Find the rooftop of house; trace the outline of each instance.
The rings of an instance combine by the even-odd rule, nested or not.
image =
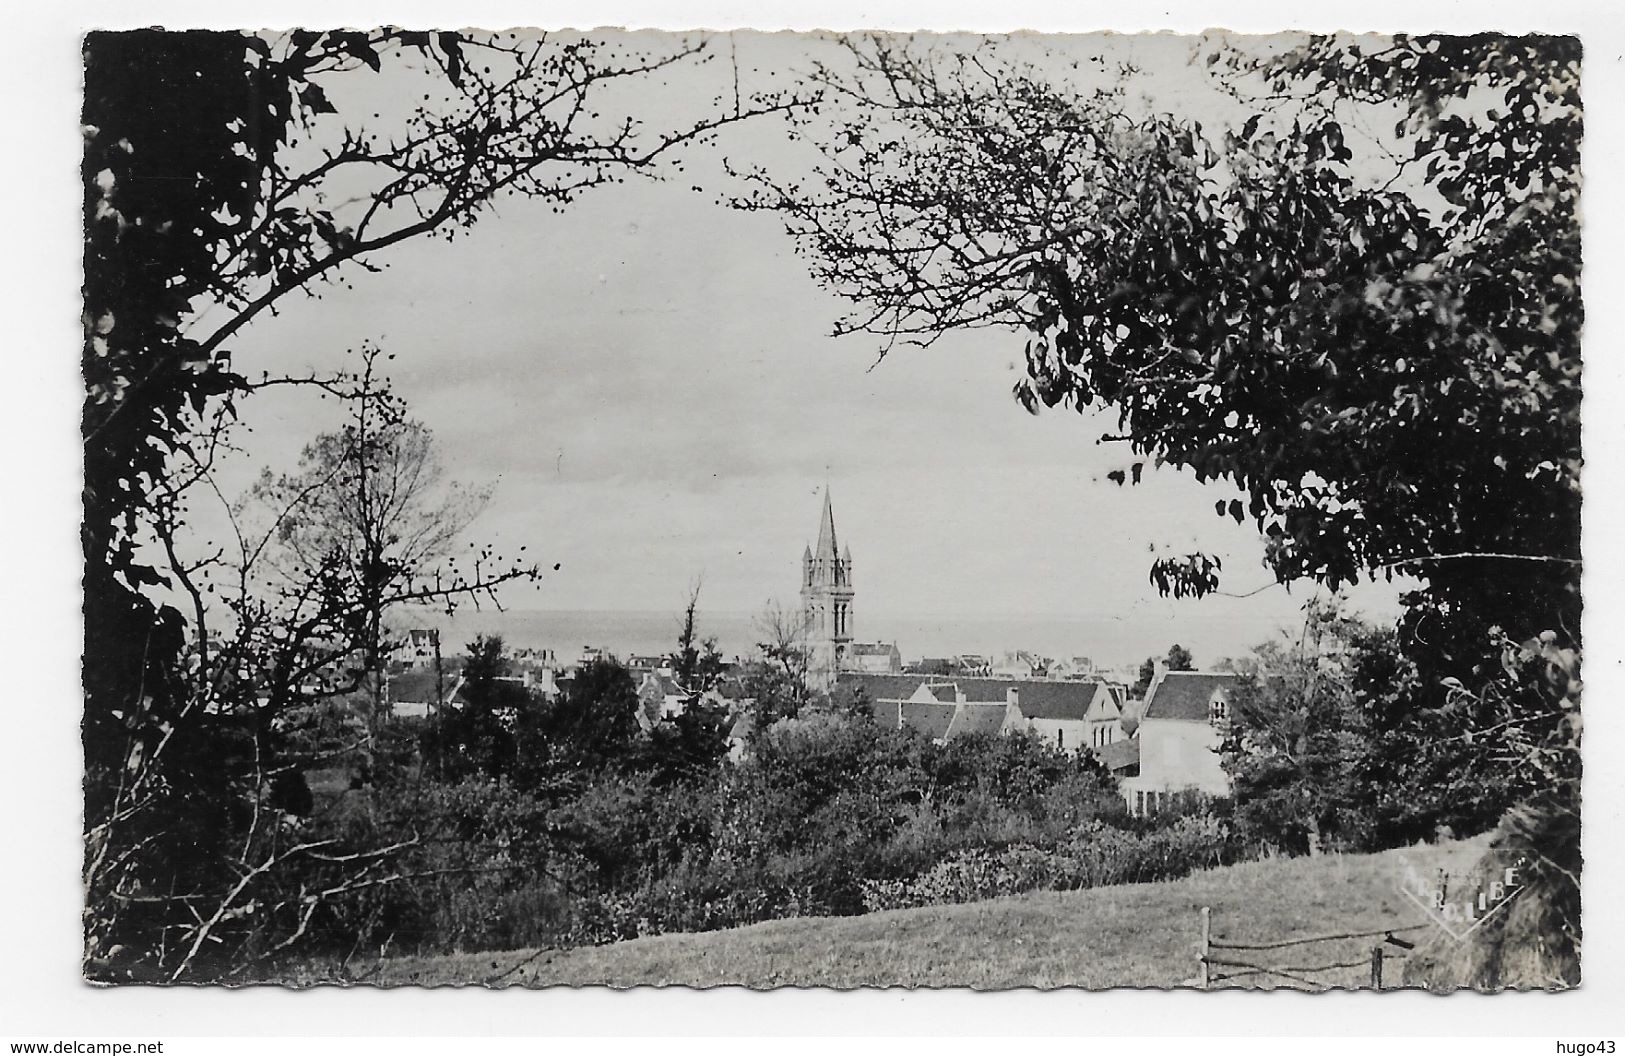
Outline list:
[[[892,674],[876,674],[860,672],[841,672],[837,678],[837,685],[855,692],[861,690],[871,702],[908,699],[929,676]]]
[[[949,740],[971,734],[982,734],[993,735],[999,733],[1002,728],[1007,709],[1005,705],[990,703],[960,703],[956,707],[945,737]]]
[[[945,739],[957,708],[937,703],[920,703],[905,701],[899,705],[902,725],[915,729],[933,739]]]
[[[954,668],[954,662],[947,658],[925,658],[913,663],[905,665],[905,672],[924,674],[943,674],[950,673]]]
[[[869,702],[870,711],[876,723],[884,728],[891,729],[898,729],[901,725],[901,700],[878,700],[871,698]]]
[[[1140,743],[1138,739],[1129,738],[1093,748],[1092,750],[1108,770],[1115,773],[1139,765],[1140,759]]]
[[[1028,718],[1057,719],[1081,719],[1085,717],[1099,685],[1099,680],[1063,681],[954,676],[950,683],[971,703],[1007,703],[1010,689],[1016,690],[1022,715]],[[938,676],[916,674],[898,675],[843,672],[837,681],[840,686],[865,692],[871,702],[909,700],[922,684],[941,685],[951,681]],[[933,689],[933,695],[946,702],[957,698],[940,694]]]
[[[451,701],[461,680],[456,672],[447,673],[440,677],[437,689],[437,676],[433,670],[406,672],[392,676],[388,681],[388,689],[390,700],[396,703],[433,704],[440,700]]]
[[[957,684],[968,702],[997,702],[1007,700],[1009,689],[1016,689],[1020,714],[1028,719],[1080,720],[1086,717],[1099,684],[1097,680],[1059,681],[1028,679],[960,679]]]
[[[679,684],[674,676],[657,671],[649,671],[644,674],[643,679],[639,686],[640,693],[646,689],[652,692],[657,692],[666,696],[679,696],[686,695],[687,691]]]
[[[1209,718],[1209,705],[1215,693],[1233,686],[1241,678],[1237,674],[1222,672],[1201,672],[1167,671],[1158,676],[1149,687],[1144,704],[1139,713],[1140,720],[1169,719],[1206,722]]]

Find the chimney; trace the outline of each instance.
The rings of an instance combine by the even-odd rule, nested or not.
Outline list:
[[[1168,669],[1166,658],[1158,657],[1154,663],[1154,680],[1160,679],[1167,673]]]
[[[1014,706],[1019,708],[1019,688],[1012,686],[1007,689],[1006,693],[1007,701],[1007,705]]]

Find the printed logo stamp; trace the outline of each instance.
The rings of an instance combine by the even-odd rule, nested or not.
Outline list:
[[[1527,859],[1522,858],[1492,877],[1480,879],[1453,876],[1442,868],[1430,877],[1408,862],[1400,886],[1401,893],[1424,911],[1430,919],[1455,940],[1461,941],[1520,894],[1524,886],[1521,877]]]

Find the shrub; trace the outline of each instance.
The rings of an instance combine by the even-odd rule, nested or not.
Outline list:
[[[1225,862],[1229,857],[1228,829],[1212,817],[1187,816],[1161,829],[1136,834],[1094,820],[1076,828],[1064,843],[1050,850],[1021,843],[996,851],[980,849],[957,852],[916,877],[896,880],[866,879],[860,884],[865,906],[869,911],[977,901],[1043,889],[1066,890],[1175,878]]]

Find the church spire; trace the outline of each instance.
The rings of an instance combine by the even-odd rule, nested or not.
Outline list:
[[[803,584],[801,593],[811,655],[809,676],[827,687],[847,662],[847,650],[852,638],[852,605],[854,594],[852,585],[850,548],[843,552],[839,547],[834,524],[831,494],[826,483],[817,542],[803,556]]]
[[[834,526],[830,490],[826,484],[820,528],[817,543],[814,553],[816,558],[829,561],[832,569],[839,557]]]

